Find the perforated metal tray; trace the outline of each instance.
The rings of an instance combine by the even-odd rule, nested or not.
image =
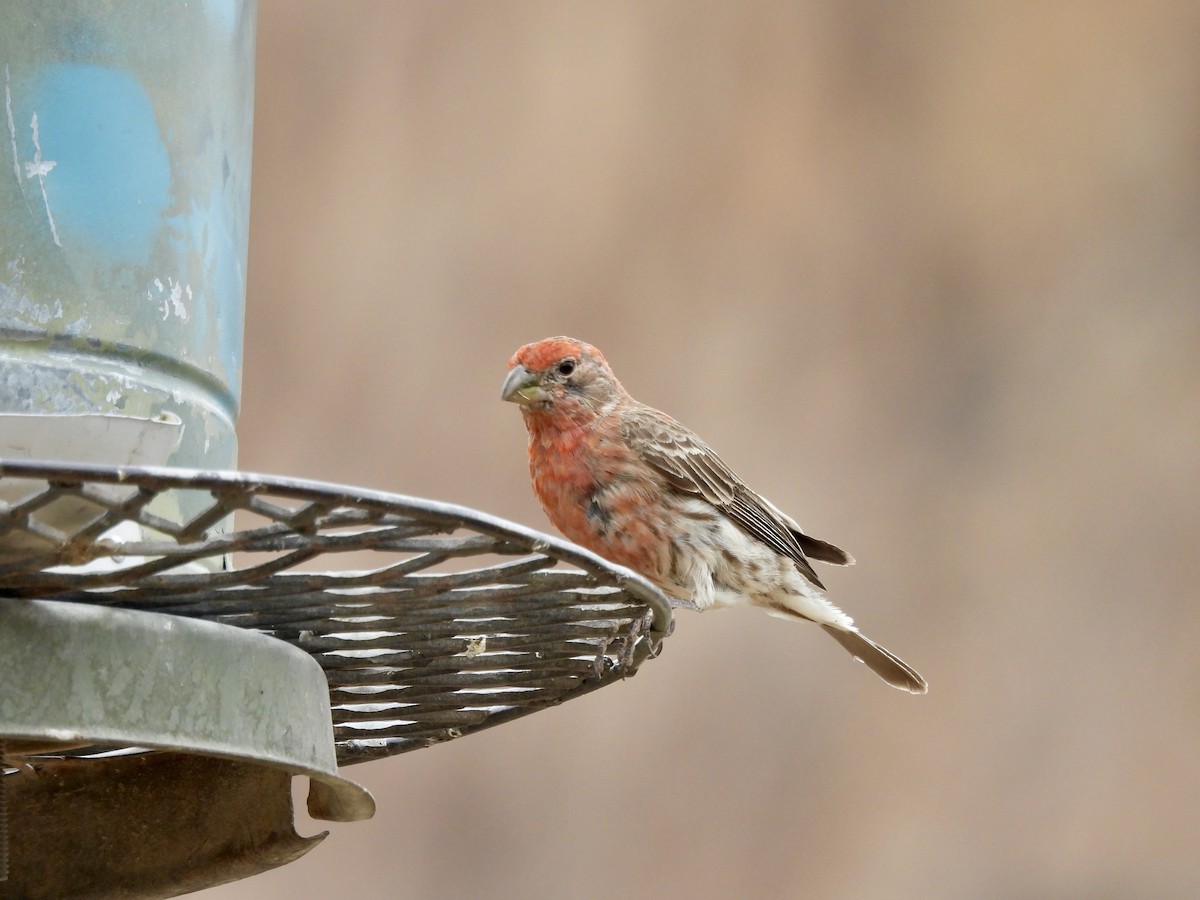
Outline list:
[[[674,625],[669,601],[647,581],[576,546],[475,510],[404,496],[314,482],[243,473],[0,461],[0,603],[6,597],[36,597],[178,615],[254,629],[302,648],[320,664],[328,680],[338,763],[344,766],[446,741],[562,702],[633,674],[645,660],[656,655]]]

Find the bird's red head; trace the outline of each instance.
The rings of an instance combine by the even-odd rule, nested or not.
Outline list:
[[[509,361],[509,373],[502,386],[502,399],[520,404],[527,415],[538,414],[558,416],[581,422],[604,414],[626,394],[599,350],[577,339],[561,336],[546,339],[521,347]]]

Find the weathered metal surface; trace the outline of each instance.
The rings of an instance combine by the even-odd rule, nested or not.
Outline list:
[[[261,763],[318,779],[325,786],[320,794],[335,819],[346,820],[369,818],[375,809],[366,791],[338,777],[324,675],[310,656],[285,643],[253,631],[196,619],[54,601],[9,599],[0,604],[0,735],[10,741],[9,755],[67,751],[90,745],[170,749]]]
[[[0,548],[7,534],[36,539],[40,551],[0,563],[0,597],[53,597],[79,603],[168,613],[257,629],[311,653],[326,674],[340,764],[375,759],[445,741],[536,711],[634,674],[644,660],[656,654],[674,622],[668,600],[644,579],[566,542],[469,509],[374,491],[240,473],[74,467],[2,462],[0,488],[14,480],[22,486],[19,498],[0,504]],[[190,492],[200,512],[186,522],[167,521],[149,511],[155,497]],[[47,511],[60,502],[88,504],[96,514],[83,529],[63,531],[46,523]],[[233,570],[192,573],[193,564],[232,553]],[[340,571],[302,571],[303,564],[324,568],[336,560],[348,567]],[[131,527],[143,537],[122,543],[111,536]],[[231,532],[216,533],[213,524],[234,514]]]
[[[5,0],[0,31],[0,284],[0,411],[55,414],[116,413],[147,418],[170,411],[183,421],[183,439],[172,464],[233,466],[243,335],[243,302],[248,228],[256,4],[253,0],[184,4],[144,0],[99,4],[85,0]]]
[[[167,753],[152,753],[95,760],[45,759],[23,764],[5,777],[12,823],[9,879],[0,883],[0,898],[63,900],[67,898],[105,898],[109,900],[170,897],[250,876],[296,859],[321,841],[325,834],[304,838],[294,831],[289,775],[281,770],[244,762]]]

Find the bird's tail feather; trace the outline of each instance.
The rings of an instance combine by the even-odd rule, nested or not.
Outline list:
[[[823,629],[842,645],[852,656],[864,663],[881,678],[894,687],[916,694],[923,694],[927,692],[928,686],[924,678],[900,658],[856,630],[847,630],[830,625],[822,625]]]

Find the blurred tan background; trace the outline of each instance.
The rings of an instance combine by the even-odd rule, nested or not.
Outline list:
[[[630,391],[694,427],[753,485],[819,535],[849,548],[860,564],[823,573],[836,601],[929,678],[930,694],[917,699],[886,688],[820,632],[747,611],[679,615],[675,634],[636,678],[559,708],[447,745],[348,770],[380,801],[376,820],[340,827],[311,855],[274,873],[208,892],[211,898],[398,897],[1192,898],[1200,895],[1200,63],[1200,5],[1193,2],[666,3],[261,2],[241,467],[451,500],[548,530],[528,488],[520,414],[497,398],[507,359],[519,344],[564,332],[601,346]]]

